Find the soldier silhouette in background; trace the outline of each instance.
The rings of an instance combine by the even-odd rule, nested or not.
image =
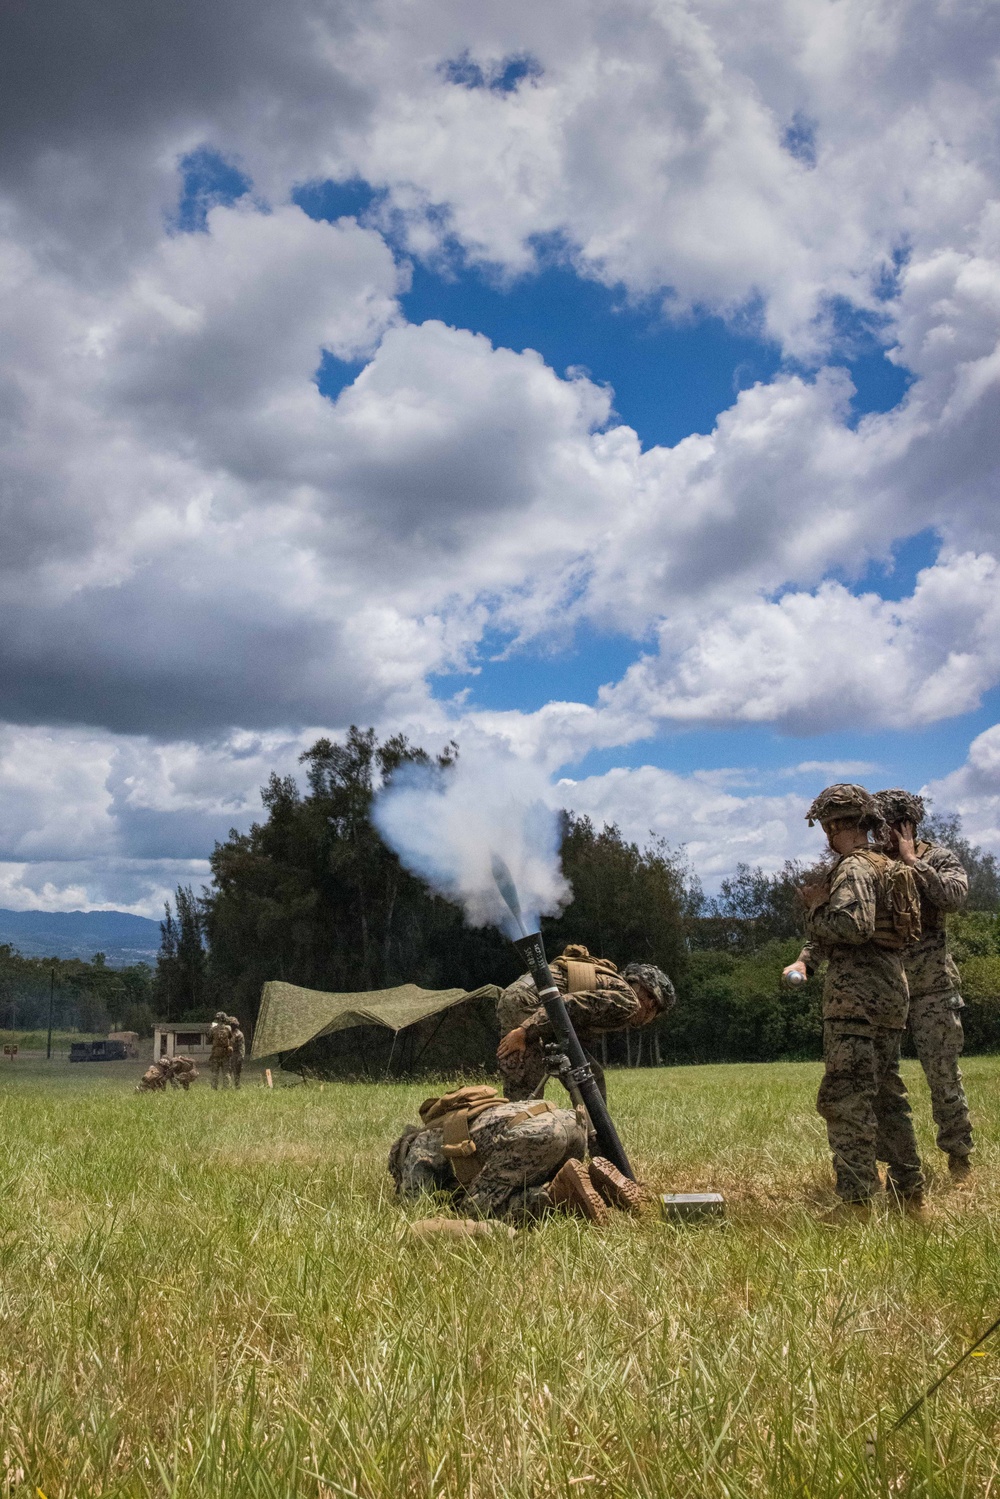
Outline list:
[[[220,1010],[217,1014],[210,1030],[211,1045],[210,1066],[213,1090],[218,1090],[220,1083],[224,1089],[229,1075],[229,1064],[233,1049],[231,1028],[228,1015]]]
[[[231,1050],[228,1063],[228,1073],[233,1087],[238,1090],[241,1085],[241,1076],[246,1048],[245,1035],[236,1016],[228,1016],[228,1022],[230,1030]]]

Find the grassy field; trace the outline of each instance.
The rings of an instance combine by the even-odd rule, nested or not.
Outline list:
[[[429,1089],[425,1086],[245,1087],[241,1094],[135,1095],[136,1064],[73,1066],[18,1059],[0,1077],[0,1495],[70,1499],[93,1495],[292,1499],[519,1496],[681,1496],[986,1495],[1000,1490],[1000,1344],[968,1362],[909,1426],[892,1435],[891,1421],[1000,1309],[998,1141],[1000,1059],[976,1058],[965,1069],[981,1131],[975,1187],[951,1191],[929,1141],[924,1084],[907,1068],[934,1178],[934,1222],[926,1229],[896,1218],[834,1231],[815,1222],[830,1197],[825,1141],[812,1105],[819,1069],[809,1063],[612,1073],[612,1104],[635,1161],[661,1190],[723,1189],[731,1207],[727,1225],[685,1229],[619,1217],[607,1231],[555,1219],[508,1242],[414,1242],[383,1169],[387,1144]]]

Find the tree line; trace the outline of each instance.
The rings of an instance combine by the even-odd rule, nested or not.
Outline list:
[[[234,830],[211,854],[211,882],[199,895],[181,886],[161,925],[161,948],[152,985],[152,1002],[160,1017],[201,1019],[219,1006],[254,1024],[263,982],[273,978],[323,990],[362,991],[411,982],[430,989],[509,983],[520,971],[517,956],[498,930],[466,926],[461,911],[407,871],[380,838],[370,818],[374,793],[405,763],[431,764],[431,757],[399,734],[380,742],[373,730],[353,727],[341,745],[322,737],[300,757],[306,783],[273,774],[262,792],[264,816],[245,833]],[[797,951],[800,921],[796,890],[804,870],[792,861],[775,874],[742,864],[714,898],[706,898],[682,853],[655,839],[642,847],[613,826],[596,827],[589,818],[563,813],[561,858],[574,898],[560,916],[542,923],[547,947],[554,953],[567,941],[582,941],[594,952],[622,964],[633,959],[654,962],[670,974],[679,994],[678,1008],[658,1025],[657,1054],[666,1061],[815,1056],[821,1045],[817,980],[791,990],[779,982],[781,968]],[[956,848],[970,872],[970,912],[954,923],[956,953],[975,1008],[968,1013],[970,1045],[1000,1046],[1000,869],[995,858],[968,843],[956,818],[931,820],[930,833]],[[453,746],[436,761],[446,771],[456,752]]]
[[[52,1015],[53,1028],[103,1034],[113,1029],[132,1030],[148,1035],[152,1025],[153,970],[144,962],[117,969],[108,966],[102,953],[95,954],[92,960],[24,957],[9,944],[0,944],[0,1027],[11,1032],[45,1030]]]

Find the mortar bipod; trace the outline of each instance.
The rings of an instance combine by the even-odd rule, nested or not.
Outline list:
[[[545,1071],[545,1075],[532,1093],[532,1098],[543,1098],[547,1080],[552,1077],[562,1083],[575,1107],[585,1121],[586,1125],[589,1152],[593,1156],[597,1142],[597,1136],[589,1113],[583,1100],[582,1093],[576,1080],[568,1057],[554,1040],[543,1043],[542,1048]]]

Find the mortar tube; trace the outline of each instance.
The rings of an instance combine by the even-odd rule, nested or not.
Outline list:
[[[514,940],[513,944],[524,958],[531,973],[541,1003],[553,1028],[555,1039],[568,1056],[571,1066],[571,1079],[578,1088],[592,1123],[602,1155],[634,1182],[635,1177],[626,1153],[596,1082],[592,1068],[576,1033],[563,998],[552,978],[540,932]]]

